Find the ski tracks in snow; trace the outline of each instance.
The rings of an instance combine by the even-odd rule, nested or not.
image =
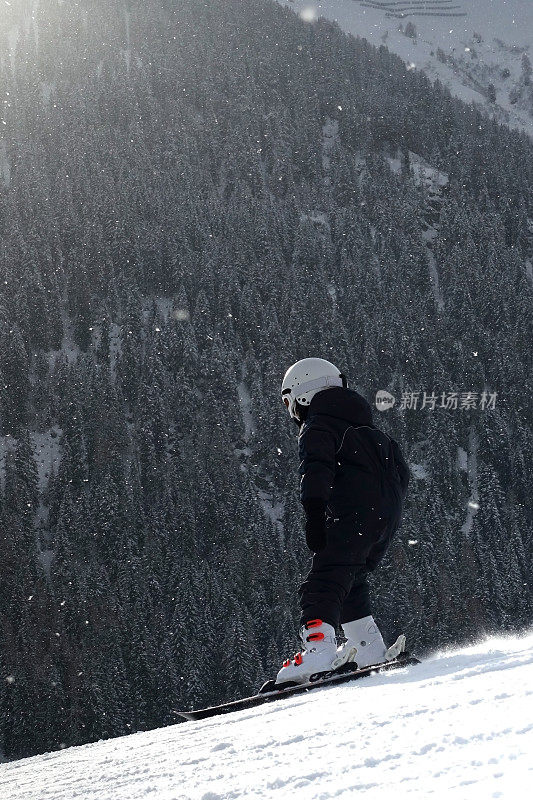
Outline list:
[[[418,666],[374,676],[357,684],[328,688],[227,716],[184,724],[0,765],[0,796],[6,800],[139,800],[154,796],[158,800],[285,800],[288,792],[301,789],[306,800],[354,797],[362,791],[366,800],[386,797],[467,800],[520,797],[533,778],[531,747],[533,740],[533,634],[520,638],[493,639],[462,650],[439,653]]]

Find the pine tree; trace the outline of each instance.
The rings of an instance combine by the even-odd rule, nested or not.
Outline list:
[[[0,373],[2,380],[0,387],[0,411],[4,435],[18,436],[29,421],[29,411],[28,404],[30,389],[28,357],[20,330],[17,325],[13,325],[10,329],[4,328],[0,335]]]

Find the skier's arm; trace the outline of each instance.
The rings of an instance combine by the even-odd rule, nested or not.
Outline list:
[[[326,546],[327,538],[325,525],[326,513],[326,506],[331,493],[335,474],[335,463],[336,443],[333,433],[316,421],[312,420],[305,425],[299,438],[300,466],[299,470],[301,475],[300,489],[301,501],[306,514],[306,539],[308,547],[314,552],[319,552]]]
[[[299,439],[300,466],[299,471],[301,476],[300,487],[300,495],[303,506],[309,501],[321,501],[325,508],[331,494],[336,470],[336,443],[334,433],[319,422],[311,420],[304,427]]]

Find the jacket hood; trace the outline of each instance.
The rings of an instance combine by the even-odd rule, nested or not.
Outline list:
[[[365,398],[356,391],[349,389],[333,387],[319,392],[311,400],[308,417],[315,414],[322,414],[327,415],[345,420],[355,425],[373,425],[371,406]]]

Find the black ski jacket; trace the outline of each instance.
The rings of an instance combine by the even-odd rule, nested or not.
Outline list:
[[[309,500],[326,502],[330,524],[343,524],[344,519],[349,526],[355,510],[371,509],[376,519],[389,521],[395,529],[400,523],[403,501],[406,495],[409,478],[408,468],[397,442],[374,426],[370,404],[357,391],[335,387],[317,393],[310,403],[307,418],[300,429],[299,439],[300,475],[300,496],[304,506]]]

